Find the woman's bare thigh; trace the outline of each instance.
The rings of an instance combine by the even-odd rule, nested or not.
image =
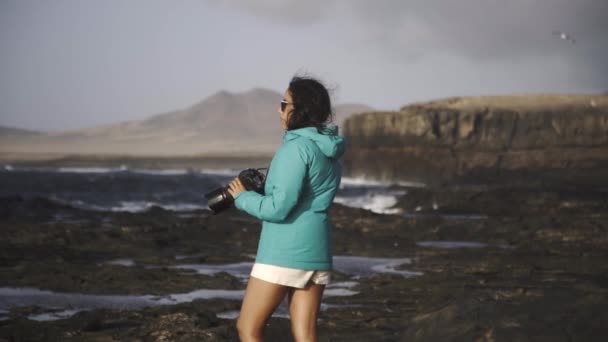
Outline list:
[[[254,277],[250,277],[244,297],[237,325],[240,335],[257,336],[261,337],[264,328],[266,323],[276,308],[284,298],[288,288],[284,286],[264,281]],[[245,340],[244,336],[240,337]]]
[[[290,289],[289,296],[289,309],[292,328],[292,332],[297,341],[316,341],[316,333],[317,319],[323,292],[326,285],[310,283],[306,288],[300,289],[296,288]]]

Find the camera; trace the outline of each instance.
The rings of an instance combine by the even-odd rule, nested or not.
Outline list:
[[[234,199],[228,190],[228,187],[221,187],[206,194],[205,195],[208,201],[208,205],[215,215],[229,208],[233,205]],[[258,169],[248,168],[239,173],[238,177],[244,187],[248,190],[257,192],[264,195],[264,187],[266,175],[260,171],[265,169]]]

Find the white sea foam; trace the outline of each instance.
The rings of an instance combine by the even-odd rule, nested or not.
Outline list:
[[[347,288],[349,289],[354,287],[358,285],[360,283],[353,281],[343,281],[341,282],[332,282],[329,284],[328,284],[327,288]]]
[[[236,310],[232,310],[230,311],[222,312],[217,314],[216,316],[219,318],[223,319],[227,319],[234,320],[238,318],[240,314],[240,311]]]
[[[130,172],[141,174],[156,175],[183,175],[193,173],[197,173],[205,175],[218,176],[236,176],[241,170],[225,169],[207,169],[203,168],[198,170],[192,169],[134,169]]]
[[[157,205],[159,206],[166,210],[174,211],[179,212],[188,211],[192,211],[206,209],[209,207],[200,205],[187,203],[181,203],[179,204],[169,204]]]
[[[7,171],[13,171],[14,169],[12,165],[8,164],[4,165],[4,170]]]
[[[131,212],[135,213],[147,211],[154,205],[171,211],[185,212],[208,209],[204,202],[202,195],[207,189],[201,189],[201,199],[193,198],[180,200],[183,203],[166,203],[149,197],[145,189],[137,190],[133,197],[127,198],[105,197],[104,192],[100,193],[98,198],[92,199],[88,193],[81,193],[81,190],[69,190],[69,194],[63,194],[62,189],[58,189],[58,195],[49,195],[50,198],[81,209],[100,211]],[[377,213],[392,214],[401,213],[401,209],[391,207],[397,203],[397,198],[407,193],[406,189],[387,182],[376,181],[363,178],[352,178],[344,177],[335,202],[352,207],[367,209]],[[125,164],[118,168],[106,167],[61,167],[57,169],[35,169],[40,172],[53,172],[74,173],[75,182],[86,182],[89,187],[89,180],[76,177],[76,174],[101,174],[127,171],[129,175],[139,174],[165,176],[181,176],[199,172],[210,179],[200,181],[210,187],[209,180],[224,184],[229,178],[237,175],[240,170],[228,169],[201,169],[197,170],[189,169],[129,169]],[[398,185],[417,186],[423,186],[423,184],[414,182],[397,182]],[[164,191],[170,194],[174,194],[172,189],[162,188],[158,191]],[[112,182],[121,180],[107,180]],[[90,186],[97,186],[95,183]],[[164,183],[160,185],[166,187]]]
[[[61,167],[57,169],[57,172],[64,173],[107,173],[120,171],[124,171],[123,169],[119,168],[112,168],[92,167]]]
[[[207,169],[205,168],[196,170],[194,169],[137,169],[139,168],[131,169],[127,165],[122,165],[116,168],[104,167],[60,167],[54,170],[44,169],[34,169],[32,170],[47,171],[53,171],[65,173],[107,173],[128,171],[132,173],[151,175],[166,175],[170,176],[175,175],[183,175],[195,172],[202,174],[211,175],[232,176],[236,176],[241,170],[227,169]],[[5,170],[12,169],[12,165],[5,165]]]
[[[68,318],[74,315],[79,312],[84,311],[88,311],[83,309],[69,309],[65,310],[53,312],[38,314],[28,316],[28,319],[36,321],[50,321],[64,319]]]
[[[156,175],[166,176],[177,175],[184,175],[189,173],[192,171],[185,169],[157,169],[159,170],[151,169],[135,169],[131,170],[131,172],[139,174]]]
[[[324,289],[323,295],[329,297],[339,297],[352,296],[359,293],[359,292],[341,288],[329,288],[325,290]]]
[[[143,212],[148,210],[154,206],[160,207],[164,209],[178,212],[183,211],[190,211],[206,209],[206,206],[188,203],[168,204],[160,204],[155,202],[143,201],[120,201],[119,206],[115,206],[108,208],[96,207],[102,210],[109,210],[119,212],[130,212],[134,213],[139,212]]]
[[[387,191],[387,193],[369,193],[359,196],[337,196],[334,198],[334,202],[350,207],[366,209],[376,213],[387,214],[394,214],[401,213],[401,209],[397,208],[390,208],[397,203],[397,197],[406,193],[403,191]]]
[[[372,211],[376,213],[389,214],[395,214],[403,212],[398,208],[392,208],[397,202],[399,197],[407,194],[407,189],[403,188],[396,188],[387,183],[359,178],[345,178],[341,184],[340,190],[334,200],[334,202],[347,206],[357,208],[361,208]]]
[[[57,203],[82,209],[100,211],[105,211],[110,209],[108,208],[97,205],[86,203],[84,201],[80,200],[65,200],[59,197],[55,194],[53,194],[48,198],[53,201]]]
[[[397,182],[389,181],[380,181],[366,178],[362,177],[354,177],[356,178],[348,177],[344,177],[341,179],[341,183],[340,187],[342,188],[346,186],[382,186],[386,187],[396,185],[406,187],[424,187],[427,185],[421,182],[409,181],[395,181]]]
[[[147,201],[121,201],[118,206],[114,206],[109,208],[109,210],[114,211],[120,211],[133,212],[131,213],[138,212],[142,212],[147,210],[156,205],[156,203]]]
[[[185,212],[208,209],[208,207],[202,205],[190,203],[161,204],[156,202],[146,201],[120,201],[116,206],[105,206],[87,203],[81,200],[76,200],[68,201],[52,196],[51,199],[56,202],[74,207],[88,210],[101,211],[127,212],[136,213],[144,212],[155,206],[171,211],[180,212]]]
[[[136,265],[135,261],[132,259],[128,259],[124,258],[126,259],[117,259],[106,262],[106,264],[111,265],[115,265],[128,267],[132,267]]]
[[[237,176],[240,172],[242,170],[226,169],[200,169],[200,173],[203,174],[211,175],[230,176]]]

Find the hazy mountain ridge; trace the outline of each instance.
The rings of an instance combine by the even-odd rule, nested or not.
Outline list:
[[[0,136],[29,136],[41,134],[45,134],[42,132],[36,131],[23,129],[19,128],[4,126],[0,126]]]
[[[18,136],[0,133],[0,152],[17,153],[111,154],[148,155],[241,154],[255,153],[271,154],[280,144],[283,135],[277,110],[282,94],[272,90],[261,88],[255,88],[243,93],[233,93],[226,91],[221,91],[186,108],[154,115],[146,119],[93,127],[80,130],[48,133],[41,133],[35,136]],[[336,114],[334,122],[340,125],[345,118],[351,114],[373,110],[369,106],[353,104],[335,105]]]

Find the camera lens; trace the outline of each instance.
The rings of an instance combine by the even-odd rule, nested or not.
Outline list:
[[[205,195],[208,201],[208,205],[214,213],[218,213],[229,208],[233,204],[234,200],[230,194],[227,189],[222,187],[217,189],[210,192]]]
[[[208,205],[215,215],[226,209],[230,208],[234,202],[234,199],[226,187],[222,187],[205,194],[208,201]],[[250,168],[242,171],[238,176],[246,190],[251,190],[263,194],[264,190],[265,175],[257,169]]]

